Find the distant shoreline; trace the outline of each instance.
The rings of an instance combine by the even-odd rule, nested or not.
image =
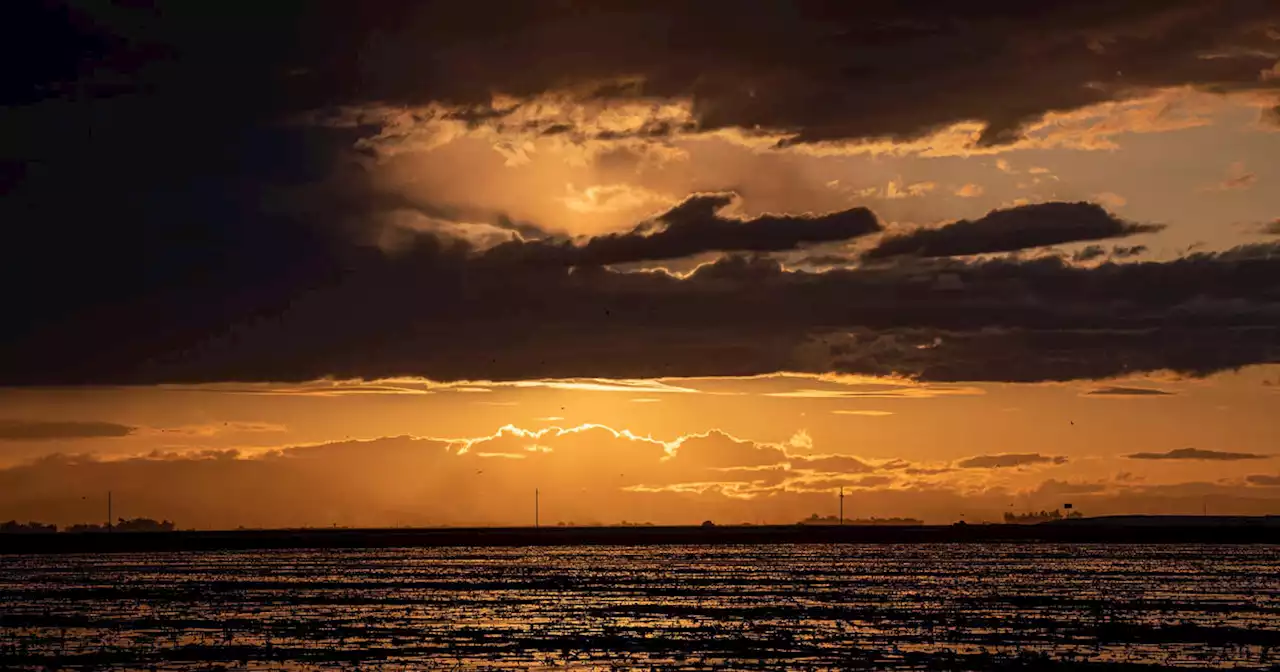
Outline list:
[[[0,554],[39,554],[238,550],[394,548],[611,545],[628,546],[669,545],[802,544],[861,543],[890,544],[959,543],[1221,544],[1280,544],[1280,516],[1255,518],[1135,517],[1088,519],[1078,522],[1025,525],[993,524],[932,526],[762,525],[616,527],[426,528],[364,529],[331,528],[262,530],[92,533],[88,534],[0,534]]]

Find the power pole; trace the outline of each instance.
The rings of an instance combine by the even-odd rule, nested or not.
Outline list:
[[[539,490],[535,487],[535,529],[539,529],[540,526],[539,521],[539,500],[540,494]]]
[[[839,492],[839,524],[842,525],[844,524],[843,506],[844,494],[842,486]]]

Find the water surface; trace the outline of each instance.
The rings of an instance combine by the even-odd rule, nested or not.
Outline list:
[[[1280,548],[1263,546],[965,545],[854,545],[510,548],[233,552],[0,557],[0,669],[37,669],[55,666],[101,669],[773,669],[1075,667],[1171,666],[1270,669],[1280,661]]]

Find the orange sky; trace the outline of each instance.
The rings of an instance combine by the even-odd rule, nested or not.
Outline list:
[[[0,518],[37,518],[65,524],[100,518],[106,490],[113,490],[118,514],[170,518],[191,527],[314,525],[524,524],[530,522],[532,489],[541,488],[544,522],[792,522],[813,513],[831,514],[836,488],[847,488],[846,511],[859,516],[916,516],[931,522],[996,519],[1006,511],[1051,508],[1070,502],[1089,514],[1124,512],[1194,513],[1206,506],[1219,513],[1273,513],[1280,499],[1275,449],[1280,429],[1273,421],[1280,367],[1257,367],[1198,381],[1165,376],[1071,384],[912,384],[903,380],[783,376],[746,379],[672,379],[656,381],[542,381],[445,385],[410,379],[373,383],[233,384],[151,388],[11,390],[0,393],[6,413],[27,420],[3,426]],[[121,425],[123,436],[89,436],[101,427],[43,425],[74,417]],[[1161,460],[1131,456],[1185,450]]]

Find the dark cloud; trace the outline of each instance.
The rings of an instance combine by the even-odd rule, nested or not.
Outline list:
[[[1091,261],[1105,257],[1113,259],[1126,259],[1138,256],[1146,252],[1148,248],[1144,245],[1122,246],[1113,246],[1109,253],[1102,245],[1088,245],[1072,255],[1071,259],[1077,263]]]
[[[1256,474],[1245,477],[1247,482],[1254,485],[1265,486],[1280,486],[1280,475],[1274,475]]]
[[[1278,359],[1277,258],[1261,247],[1171,261],[1072,269],[1057,261],[962,264],[789,273],[767,258],[725,258],[684,278],[583,266],[695,250],[773,251],[865,233],[873,223],[867,211],[733,221],[717,212],[715,196],[694,199],[664,223],[593,244],[534,241],[479,255],[467,242],[412,234],[389,255],[361,237],[387,211],[412,208],[439,220],[471,214],[439,204],[406,203],[381,191],[355,147],[384,131],[376,122],[333,127],[300,123],[307,115],[350,106],[444,103],[464,123],[512,123],[492,105],[494,90],[523,98],[570,86],[587,98],[690,101],[692,121],[649,124],[633,134],[654,140],[693,128],[795,133],[795,143],[837,138],[913,137],[962,119],[989,121],[984,143],[1013,139],[1022,124],[1043,114],[1184,84],[1222,92],[1276,85],[1257,76],[1273,62],[1254,55],[1202,59],[1205,53],[1251,54],[1278,11],[1271,0],[1079,2],[895,3],[760,2],[727,9],[718,3],[437,2],[327,3],[280,0],[270,12],[200,3],[0,3],[9,61],[0,96],[0,221],[7,222],[0,258],[6,328],[0,331],[0,384],[299,379],[417,374],[438,378],[757,373],[782,370],[888,372],[935,380],[1067,380],[1167,368],[1195,375]],[[1028,224],[977,230],[979,242],[934,237],[968,250],[1097,239],[1032,223],[1019,208],[998,217]],[[1063,203],[1047,211],[1072,213],[1103,238],[1134,231],[1100,210]],[[537,236],[541,229],[487,215],[497,228]]]
[[[957,462],[956,466],[960,468],[982,468],[986,469],[999,468],[1008,468],[1039,464],[1064,464],[1068,458],[1060,456],[1047,456],[1033,453],[1031,454],[999,454],[974,456]]]
[[[1277,219],[1261,227],[1261,232],[1270,235],[1280,235],[1280,219]]]
[[[467,4],[388,2],[373,11],[338,5],[287,5],[277,13],[309,30],[286,49],[257,42],[271,25],[259,17],[221,17],[208,10],[190,9],[191,21],[211,19],[243,42],[248,53],[235,58],[241,68],[265,55],[309,70],[292,89],[336,101],[410,103],[447,101],[469,106],[468,120],[502,113],[490,103],[491,90],[527,97],[566,84],[592,85],[594,97],[689,97],[698,128],[784,129],[796,134],[795,142],[872,137],[910,137],[957,121],[982,120],[988,124],[980,142],[989,146],[1018,138],[1021,126],[1049,112],[1133,96],[1157,87],[1191,85],[1218,92],[1274,87],[1257,74],[1273,65],[1266,29],[1280,10],[1267,0],[1208,3],[1191,0],[1145,0],[1117,5],[1048,0],[1031,4],[1013,0],[959,4],[940,0],[869,7],[825,2],[758,2],[731,8],[682,2],[524,3],[512,1]],[[645,136],[669,132],[668,125],[656,124],[639,131]],[[1207,54],[1236,54],[1225,58],[1203,58]],[[559,123],[547,131],[566,134]]]
[[[692,375],[745,375],[785,371],[897,374],[932,381],[1022,381],[1096,379],[1167,369],[1192,377],[1280,359],[1280,257],[1275,246],[1255,245],[1168,261],[1077,267],[1055,258],[974,261],[940,260],[822,272],[787,271],[769,257],[728,256],[680,278],[659,272],[622,272],[605,268],[516,263],[420,235],[396,256],[371,248],[346,248],[327,265],[289,269],[296,276],[246,292],[241,279],[63,315],[58,320],[19,322],[0,351],[0,381],[8,384],[188,382],[218,380],[267,381],[418,375],[439,379]]]
[[[961,220],[938,228],[928,229],[921,228],[905,234],[888,236],[863,256],[867,259],[881,259],[898,256],[943,257],[1014,251],[1065,243],[1112,238],[1159,231],[1164,226],[1126,222],[1116,217],[1097,204],[1052,202],[993,211],[976,220]],[[1098,246],[1092,255],[1078,260],[1090,259],[1104,254]]]
[[[1176,393],[1156,388],[1127,387],[1119,386],[1107,386],[1092,390],[1087,393],[1088,396],[1170,396]]]
[[[1131,246],[1113,246],[1111,254],[1112,258],[1123,259],[1138,256],[1146,252],[1148,248],[1144,245],[1135,245]]]
[[[692,196],[668,211],[626,233],[608,234],[592,238],[583,244],[515,241],[489,250],[485,257],[505,261],[516,259],[527,262],[559,264],[566,266],[592,266],[672,259],[719,251],[767,252],[792,250],[810,244],[844,241],[879,231],[881,227],[875,215],[864,207],[821,215],[782,216],[767,215],[745,220],[724,217],[718,213],[734,201],[734,194],[706,194]]]
[[[121,437],[131,435],[137,428],[116,423],[88,421],[42,421],[20,420],[0,420],[0,441],[34,441]]]
[[[1076,262],[1085,262],[1100,258],[1106,255],[1106,249],[1099,245],[1090,245],[1083,248],[1072,255],[1072,260]]]
[[[819,254],[802,257],[795,262],[796,265],[817,267],[844,266],[853,264],[856,260],[856,258],[835,254]]]
[[[1162,453],[1144,452],[1127,455],[1130,459],[1153,460],[1194,460],[1217,461],[1234,461],[1268,459],[1270,455],[1228,452],[1190,448],[1181,448]]]

